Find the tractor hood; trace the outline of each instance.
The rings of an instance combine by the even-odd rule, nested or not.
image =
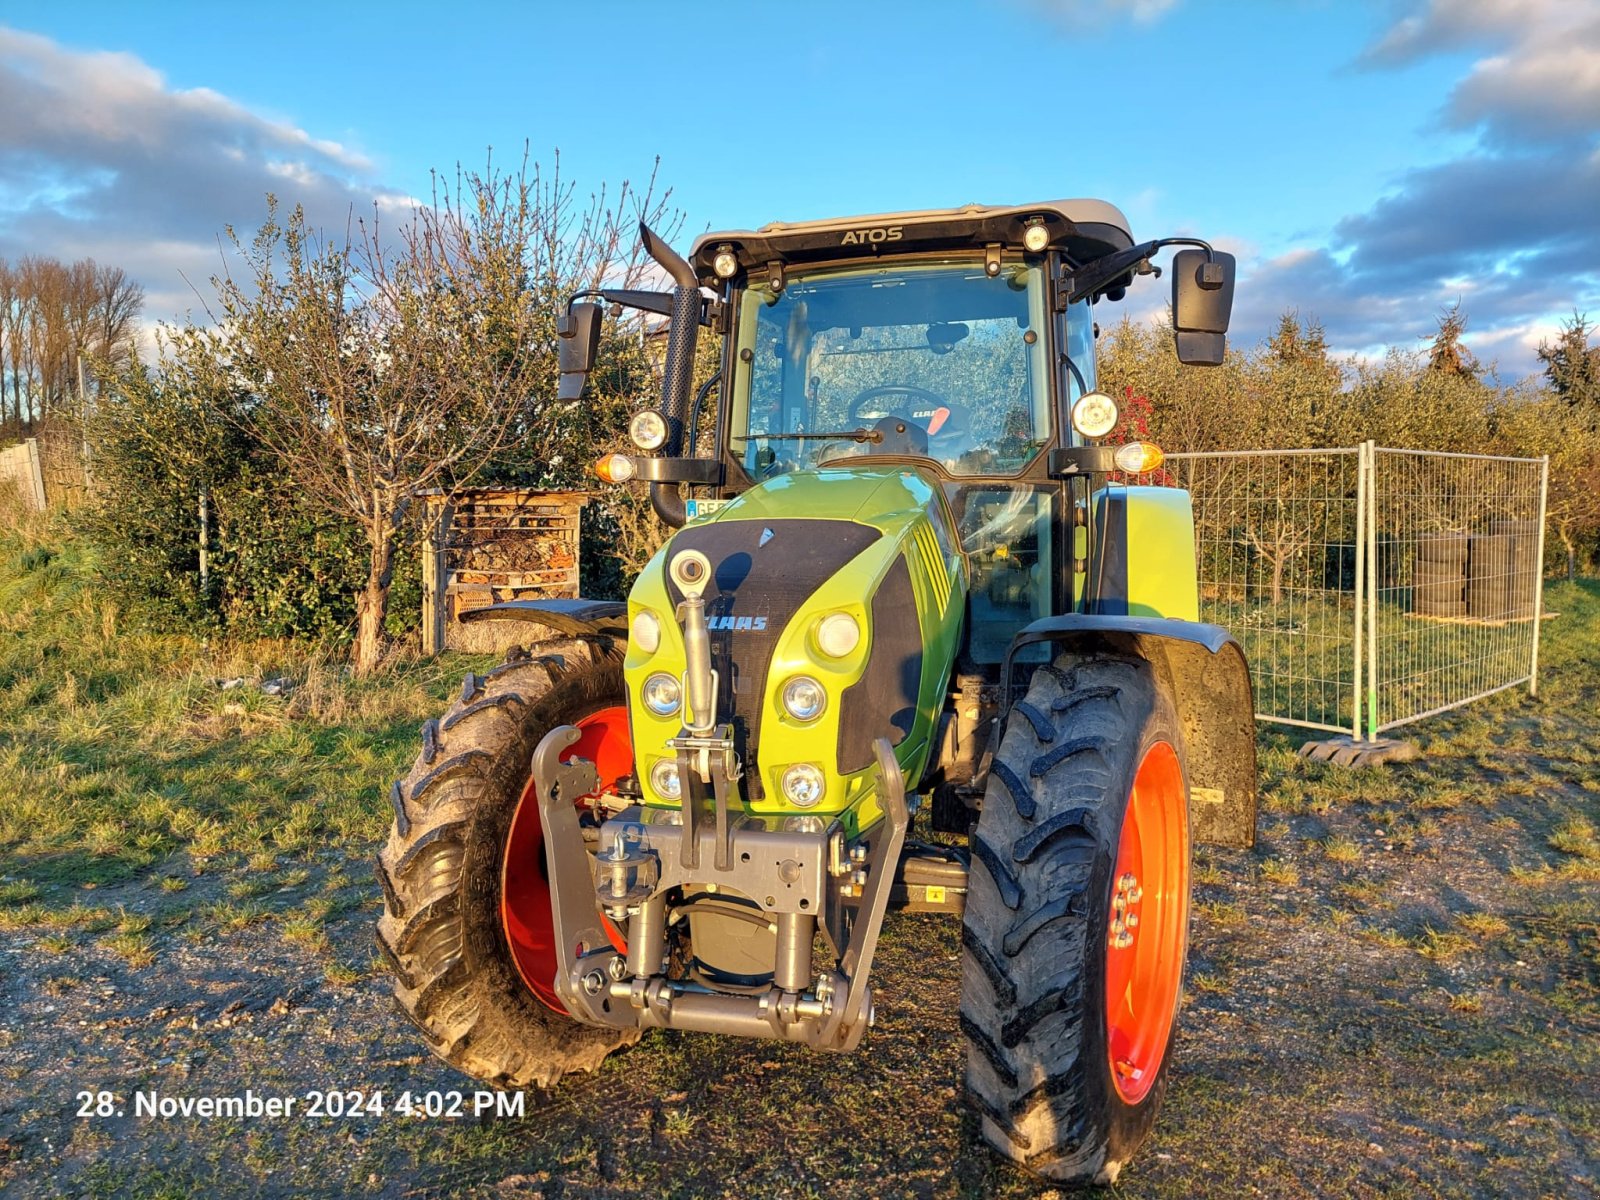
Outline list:
[[[665,568],[675,555],[689,549],[705,554],[712,568],[704,599],[718,689],[718,721],[730,723],[743,772],[742,798],[752,811],[803,811],[784,797],[783,774],[798,763],[818,767],[826,781],[823,799],[805,810],[868,822],[877,816],[868,794],[875,771],[871,742],[887,735],[908,779],[916,779],[925,763],[956,647],[965,593],[965,573],[945,499],[933,480],[914,468],[828,468],[787,474],[743,494],[710,517],[682,528],[646,566],[629,596],[630,624],[646,611],[660,628],[659,646],[650,653],[631,635],[626,663],[636,768],[647,803],[672,803],[650,783],[654,762],[674,755],[665,744],[680,733],[681,712],[659,717],[639,701],[644,682],[659,673],[681,680],[687,665],[676,611],[683,597]],[[783,686],[799,675],[816,680],[827,694],[821,714],[799,721],[782,705]],[[817,638],[823,619],[842,613],[856,621],[860,641],[846,653],[829,655]]]
[[[930,509],[939,490],[931,475],[914,468],[823,467],[784,474],[746,492],[716,512],[706,523],[740,520],[787,520],[797,517],[858,521],[882,530]]]

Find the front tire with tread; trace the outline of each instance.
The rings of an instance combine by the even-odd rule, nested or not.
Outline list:
[[[1187,805],[1187,772],[1174,704],[1149,661],[1103,655],[1079,660],[1065,654],[1037,671],[1024,699],[1014,706],[994,761],[973,842],[973,867],[964,919],[961,1025],[968,1042],[967,1092],[988,1144],[999,1154],[1054,1183],[1110,1183],[1149,1133],[1165,1092],[1176,1023],[1168,1034],[1155,1080],[1138,1104],[1127,1104],[1117,1090],[1107,1049],[1106,958],[1120,839],[1135,776],[1150,747],[1164,741],[1175,749]],[[1188,842],[1183,834],[1182,941],[1186,950]]]
[[[533,749],[546,731],[625,701],[620,660],[606,639],[575,638],[541,643],[485,676],[467,675],[460,696],[442,718],[424,725],[422,750],[409,773],[389,790],[396,819],[375,866],[386,904],[377,929],[377,946],[394,974],[396,1001],[438,1056],[476,1079],[501,1087],[549,1086],[569,1072],[595,1070],[609,1053],[638,1039],[639,1033],[587,1026],[546,1006],[524,983],[507,941],[501,910],[502,866],[512,817],[527,785]]]

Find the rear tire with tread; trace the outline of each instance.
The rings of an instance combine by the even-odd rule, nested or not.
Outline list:
[[[1149,1134],[1165,1092],[1177,1022],[1173,1021],[1153,1084],[1138,1104],[1126,1104],[1115,1086],[1107,1049],[1106,956],[1119,843],[1134,778],[1149,747],[1163,741],[1175,749],[1187,804],[1187,772],[1175,707],[1150,662],[1104,655],[1080,660],[1065,655],[1037,671],[1024,701],[1014,707],[996,756],[973,840],[973,865],[964,919],[961,1025],[968,1041],[967,1092],[987,1142],[997,1153],[1045,1179],[1063,1183],[1110,1183]],[[1183,836],[1185,892],[1188,840]]]
[[[542,643],[485,676],[468,676],[460,696],[441,719],[424,725],[422,749],[409,774],[389,791],[396,818],[375,866],[386,904],[377,929],[378,948],[394,974],[396,1001],[440,1058],[477,1079],[502,1087],[549,1086],[569,1072],[595,1070],[609,1053],[638,1039],[638,1033],[587,1026],[546,1006],[524,983],[507,941],[501,910],[502,868],[511,819],[527,785],[534,747],[547,730],[625,701],[620,660],[604,639],[563,639]]]

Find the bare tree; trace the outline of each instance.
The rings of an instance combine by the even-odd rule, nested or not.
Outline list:
[[[86,344],[95,359],[111,370],[121,369],[131,363],[138,316],[144,304],[144,287],[131,279],[122,268],[110,266],[94,266],[92,281],[94,303],[90,310],[91,321]]]
[[[175,335],[190,360],[196,339],[254,395],[250,424],[293,483],[314,502],[360,526],[368,543],[369,570],[358,600],[353,668],[365,674],[377,666],[398,541],[411,504],[421,491],[462,485],[519,434],[555,388],[555,307],[565,292],[623,268],[620,206],[636,199],[625,187],[615,206],[596,198],[586,210],[573,205],[571,189],[545,186],[526,160],[516,173],[462,174],[410,214],[392,237],[381,234],[377,215],[330,242],[311,229],[298,208],[281,225],[271,197],[268,219],[249,246],[228,230],[247,271],[215,278],[222,310],[218,327]]]
[[[143,304],[143,289],[120,268],[99,266],[90,258],[66,265],[52,258],[28,256],[13,266],[0,261],[0,421],[11,420],[26,430],[68,405],[78,388],[80,361],[100,366],[121,367],[129,363],[136,321]]]
[[[20,311],[17,274],[5,260],[0,260],[0,427],[4,427],[14,418],[20,426],[21,421],[20,400],[20,386],[13,374],[13,364],[20,345]]]

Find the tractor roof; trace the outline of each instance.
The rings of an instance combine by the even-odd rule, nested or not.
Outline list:
[[[722,246],[730,247],[747,270],[759,271],[772,262],[794,264],[940,249],[980,249],[992,245],[1020,249],[1024,228],[1041,220],[1051,233],[1051,242],[1081,263],[1134,245],[1125,214],[1107,202],[1091,199],[1069,199],[1006,207],[969,204],[958,208],[879,214],[804,222],[772,222],[755,231],[743,230],[707,233],[695,240],[690,259],[703,282],[714,285],[713,259]]]

